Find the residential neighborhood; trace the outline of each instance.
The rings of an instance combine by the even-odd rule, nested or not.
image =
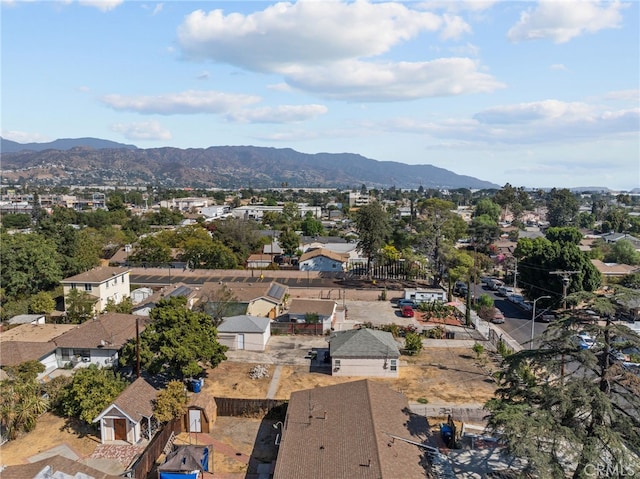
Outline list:
[[[543,394],[564,394],[551,378],[559,376],[558,360],[569,370],[566,387],[592,388],[585,376],[624,378],[625,423],[639,426],[637,377],[640,373],[640,244],[637,239],[640,197],[609,196],[600,218],[583,210],[592,198],[562,190],[542,196],[519,189],[519,199],[502,201],[512,186],[494,192],[438,192],[440,199],[425,191],[413,207],[405,194],[382,192],[325,192],[328,207],[286,200],[260,209],[270,195],[285,199],[288,191],[268,191],[214,198],[188,197],[155,203],[147,196],[143,206],[116,201],[118,191],[105,193],[104,200],[83,211],[24,194],[32,211],[3,213],[2,318],[0,365],[2,396],[0,463],[1,477],[128,477],[199,478],[382,477],[500,477],[529,472],[531,458],[514,447],[520,422],[509,422],[503,412],[524,393],[501,373],[522,374],[518,361],[539,369],[536,378],[549,386]],[[118,228],[103,229],[103,245],[89,223],[93,215],[110,215],[118,210]],[[578,470],[581,459],[562,447],[549,453],[565,457],[567,471]],[[64,242],[42,233],[50,222],[66,232]],[[26,229],[17,227],[35,208],[39,215]],[[531,477],[546,477],[546,464],[536,463]],[[527,403],[527,414],[545,414],[535,402]],[[626,430],[611,429],[618,439],[627,441]],[[630,455],[624,464],[635,468],[637,456]],[[610,393],[606,400],[618,405],[618,393]],[[552,201],[556,194],[565,199],[560,207]]]

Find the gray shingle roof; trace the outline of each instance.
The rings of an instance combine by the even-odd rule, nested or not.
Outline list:
[[[329,338],[330,355],[335,358],[398,358],[400,354],[398,346],[391,333],[372,329],[362,328],[364,329],[336,332]]]
[[[62,280],[62,283],[101,283],[113,277],[121,275],[129,272],[129,268],[111,267],[98,267],[71,277],[66,278]]]
[[[270,319],[265,317],[257,317],[249,315],[240,315],[238,316],[232,316],[224,319],[224,320],[217,328],[218,332],[223,333],[264,333],[270,325]]]

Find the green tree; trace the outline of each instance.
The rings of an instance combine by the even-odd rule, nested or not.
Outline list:
[[[233,251],[219,241],[214,241],[210,239],[204,240],[194,239],[196,240],[188,240],[185,245],[182,258],[191,269],[233,269],[237,267],[237,259]]]
[[[548,240],[552,242],[557,242],[572,243],[578,245],[582,239],[583,235],[577,228],[573,227],[551,227],[546,230],[545,236]]]
[[[166,388],[159,392],[154,403],[154,415],[157,420],[162,423],[168,422],[176,418],[182,417],[186,411],[187,397],[183,381],[173,380],[167,384]]]
[[[34,295],[29,298],[29,311],[34,314],[49,314],[53,312],[55,308],[56,303],[52,296],[49,292],[41,291]]]
[[[141,366],[152,374],[166,373],[171,377],[178,378],[193,377],[203,372],[203,366],[214,367],[226,358],[224,352],[228,349],[217,341],[217,331],[210,317],[204,313],[193,312],[186,308],[186,297],[172,297],[160,300],[150,313],[151,322],[140,335],[140,348]],[[134,365],[136,360],[136,344],[132,341],[125,345],[121,359],[121,364]]]
[[[547,200],[547,220],[551,226],[575,226],[578,219],[579,203],[577,198],[569,189],[557,189],[553,188],[549,194]]]
[[[309,236],[321,236],[324,231],[321,221],[313,217],[312,212],[307,212],[301,224],[301,228],[304,235]]]
[[[405,336],[405,347],[404,349],[406,354],[411,355],[416,355],[420,353],[423,349],[422,340],[420,336],[416,333],[412,332],[408,332]]]
[[[32,226],[32,220],[30,215],[26,214],[18,213],[6,213],[1,216],[2,226],[7,229],[26,229]]]
[[[490,198],[484,198],[479,200],[475,207],[473,215],[475,217],[480,217],[485,215],[497,224],[500,219],[500,215],[501,211],[500,205],[494,203]]]
[[[60,259],[56,247],[55,242],[35,233],[9,235],[3,234],[0,238],[0,275],[5,293],[8,297],[13,298],[30,295],[42,290],[50,290],[57,286],[62,279],[62,272],[60,266]]]
[[[135,264],[159,265],[171,262],[172,258],[171,247],[156,236],[146,236],[139,241],[134,247],[133,251],[129,256],[129,262]]]
[[[233,308],[237,304],[238,300],[233,291],[227,286],[223,284],[218,289],[213,292],[211,296],[203,296],[196,306],[197,310],[206,314],[212,318],[214,326],[218,326],[222,321],[225,316],[229,316],[232,312]]]
[[[613,344],[640,347],[640,337],[625,326],[606,321],[604,325],[586,316],[567,315],[550,324],[543,335],[540,348],[536,350],[523,350],[505,358],[495,398],[485,404],[490,413],[488,425],[491,429],[499,431],[510,453],[527,461],[527,469],[537,477],[558,478],[572,477],[577,479],[591,477],[595,470],[607,470],[606,477],[625,477],[625,471],[638,470],[640,463],[635,453],[640,445],[640,385],[634,373],[612,358]],[[579,331],[585,331],[596,341],[593,348],[581,349],[575,338]],[[583,306],[593,307],[609,299],[591,297]]]
[[[8,370],[9,379],[0,381],[0,423],[10,439],[15,439],[19,433],[32,431],[36,425],[38,417],[48,409],[48,400],[43,397],[39,383],[36,379],[38,374],[46,370],[40,361],[28,361]]]
[[[131,297],[125,297],[117,305],[113,299],[109,298],[105,307],[104,312],[113,313],[132,314],[133,308],[133,303]]]
[[[500,229],[497,223],[488,215],[482,215],[473,218],[469,228],[474,245],[481,251],[487,251],[490,244],[500,236]]]
[[[286,255],[294,255],[300,246],[300,238],[298,234],[294,231],[286,227],[280,234],[278,238],[278,241],[282,249]]]
[[[72,381],[61,391],[59,401],[59,410],[64,416],[78,418],[89,424],[126,388],[127,382],[111,369],[101,369],[94,365],[80,369],[74,374]]]
[[[95,313],[94,310],[94,306],[97,302],[97,298],[83,291],[79,291],[78,289],[72,289],[65,298],[65,308],[66,320],[65,322],[73,324],[81,324],[93,318]]]
[[[358,242],[358,246],[366,256],[369,264],[377,255],[380,250],[386,243],[390,235],[391,231],[389,218],[381,203],[374,201],[367,205],[362,206],[358,211],[356,215],[356,227],[359,237]]]
[[[640,264],[640,252],[636,251],[635,247],[631,241],[625,239],[621,239],[614,243],[611,247],[608,254],[605,257],[605,261],[608,262],[618,263],[630,265],[636,265]]]

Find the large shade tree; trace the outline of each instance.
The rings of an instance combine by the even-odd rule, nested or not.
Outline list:
[[[162,299],[150,313],[151,322],[140,335],[139,350],[142,368],[153,374],[165,373],[174,378],[182,379],[199,375],[207,367],[215,367],[225,359],[226,346],[220,344],[217,339],[217,331],[210,316],[204,313],[191,311],[186,306],[186,298],[181,296]],[[136,344],[133,340],[125,345],[121,359],[121,364],[132,366],[136,364]]]
[[[640,347],[640,337],[626,326],[615,323],[607,316],[604,322],[595,320],[593,316],[572,311],[550,325],[542,336],[540,349],[520,351],[507,357],[500,375],[496,397],[487,403],[490,428],[500,432],[511,453],[526,461],[528,470],[537,477],[554,478],[588,478],[600,471],[599,477],[619,478],[630,477],[629,473],[640,470],[640,462],[636,453],[640,447],[640,378],[617,354]],[[617,291],[614,296],[602,297],[581,294],[579,300],[582,307],[597,310],[604,314],[615,310],[616,296],[630,293]],[[585,349],[577,339],[578,332],[587,332],[595,341],[594,346]]]
[[[389,217],[382,204],[376,201],[374,201],[369,204],[362,206],[358,211],[356,215],[356,227],[359,236],[358,243],[358,247],[362,250],[370,264],[388,240],[391,231]]]

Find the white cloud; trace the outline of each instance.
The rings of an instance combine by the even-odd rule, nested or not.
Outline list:
[[[207,71],[202,71],[196,78],[199,80],[206,80],[210,78],[210,73]]]
[[[129,140],[150,140],[155,141],[162,140],[166,141],[172,139],[171,132],[163,127],[158,121],[150,121],[148,122],[143,122],[124,124],[126,123],[119,123],[111,125],[112,131],[123,134],[123,136]]]
[[[100,11],[106,12],[114,9],[121,4],[124,3],[124,0],[78,0],[78,3],[81,5],[98,8]]]
[[[243,110],[231,113],[227,116],[230,120],[248,123],[294,123],[316,118],[328,112],[327,106],[314,104],[315,105],[284,105],[273,108],[271,107]]]
[[[383,3],[323,1],[300,1],[293,4],[282,2],[269,6],[262,11],[245,16],[237,12],[225,16],[222,10],[213,10],[207,13],[201,10],[195,11],[189,15],[178,29],[178,42],[185,56],[192,59],[223,62],[256,71],[277,72],[290,69],[292,65],[311,65],[353,58],[368,58],[388,52],[393,46],[416,37],[421,32],[436,32],[445,27],[452,29],[464,30],[462,23],[451,20],[449,25],[439,16],[429,12],[413,10],[401,3]]]
[[[107,95],[102,98],[102,102],[115,110],[124,111],[133,111],[144,114],[160,114],[164,115],[210,113],[226,113],[236,108],[260,102],[260,98],[256,96],[237,94],[231,94],[215,91],[204,91],[190,90],[184,92],[153,96],[127,96],[115,94]]]
[[[567,67],[565,65],[561,64],[552,64],[551,66],[550,64],[550,69],[556,71],[569,71]]]
[[[541,0],[535,9],[531,8],[521,13],[518,23],[509,30],[507,36],[510,41],[516,42],[540,39],[550,39],[557,43],[565,43],[576,37],[588,33],[594,33],[603,29],[620,28],[622,17],[619,11],[625,6],[618,1],[582,0]]]
[[[370,63],[355,61],[344,61],[325,66],[290,71],[286,76],[287,82],[293,87],[312,92],[322,97],[333,99],[378,102],[401,100],[410,100],[427,97],[448,96],[494,91],[506,86],[490,75],[479,72],[475,61],[464,58],[448,58],[428,62]]]
[[[20,143],[38,143],[47,142],[51,141],[50,137],[37,133],[25,132],[21,131],[9,130],[2,130],[1,136],[5,139],[13,141]]]
[[[446,14],[443,16],[445,25],[441,32],[440,36],[443,40],[454,39],[460,38],[464,34],[471,33],[471,28],[469,24],[464,21],[461,17]]]
[[[164,5],[163,3],[159,3],[157,4],[156,4],[153,10],[152,15],[154,15],[154,16],[163,11]]]
[[[605,95],[605,99],[610,100],[619,100],[626,101],[632,104],[636,105],[640,105],[640,89],[631,89],[627,90],[614,91],[610,92]]]
[[[476,114],[474,118],[482,123],[489,124],[528,123],[533,121],[560,118],[571,121],[591,116],[592,112],[592,108],[584,103],[568,103],[555,100],[548,100],[544,101],[534,102],[504,106],[499,106],[487,109]]]

